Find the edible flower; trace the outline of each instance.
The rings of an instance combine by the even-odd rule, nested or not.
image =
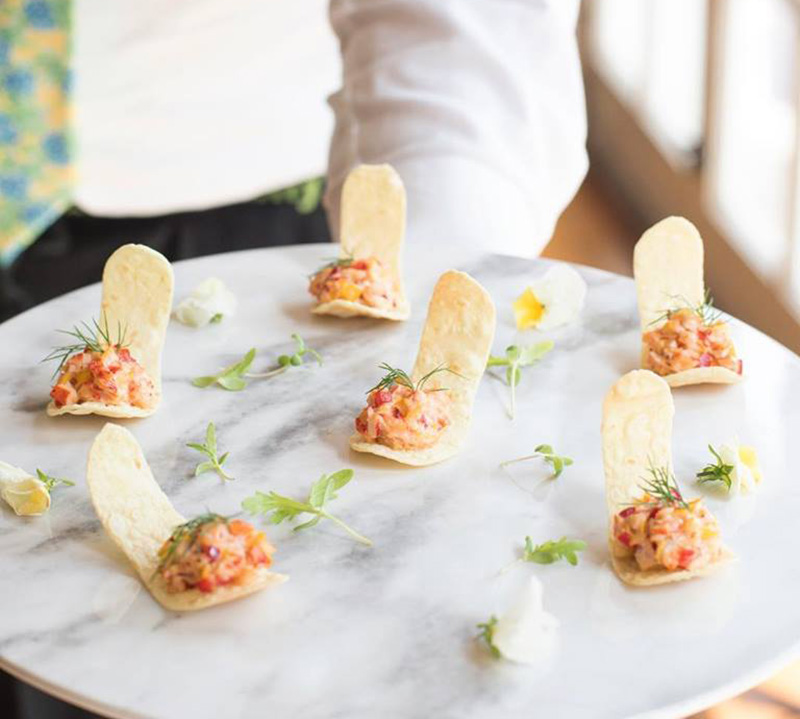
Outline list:
[[[40,516],[49,510],[51,503],[51,492],[58,485],[71,486],[75,484],[69,480],[54,478],[37,469],[37,476],[32,475],[26,471],[0,460],[0,497],[7,502],[18,516]]]
[[[548,270],[545,274],[533,281],[512,304],[517,328],[521,330],[535,328],[542,330],[550,330],[571,323],[578,317],[584,305],[587,289],[586,282],[577,271],[568,265],[558,264]]]
[[[741,493],[754,491],[763,478],[756,451],[754,447],[739,444],[735,439],[728,443],[721,445],[717,451],[709,444],[709,448],[716,461],[707,465],[697,474],[698,480],[702,483],[714,481],[722,481],[729,491]]]
[[[209,324],[219,322],[224,318],[235,314],[237,306],[237,299],[219,278],[211,277],[202,281],[193,291],[176,306],[173,314],[176,320],[188,326],[199,328]]]
[[[494,615],[485,623],[477,625],[480,630],[478,638],[484,640],[493,656],[524,664],[535,664],[547,658],[552,652],[555,646],[559,622],[555,617],[544,610],[542,601],[543,591],[541,582],[535,577],[531,577],[517,601],[507,613],[498,618]]]

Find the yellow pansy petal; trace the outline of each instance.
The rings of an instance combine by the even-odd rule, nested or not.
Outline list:
[[[50,495],[43,482],[38,479],[32,477],[4,483],[0,491],[0,495],[11,507],[18,516],[37,516],[45,513],[49,509],[51,501]]]
[[[758,462],[757,453],[754,447],[748,446],[740,446],[738,450],[740,459],[750,470],[756,482],[760,482],[762,478],[762,474]]]
[[[541,319],[544,313],[545,307],[539,300],[529,287],[512,303],[517,329],[528,329],[536,326]]]

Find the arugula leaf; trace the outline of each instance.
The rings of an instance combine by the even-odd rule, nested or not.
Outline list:
[[[210,458],[206,461],[199,463],[195,469],[194,477],[209,471],[214,471],[224,480],[233,480],[234,478],[226,473],[222,466],[229,456],[229,452],[225,452],[222,456],[218,457],[217,452],[217,443],[215,426],[213,422],[209,422],[206,432],[205,444],[193,443],[187,443],[186,446],[202,453]]]
[[[494,643],[494,633],[498,618],[493,614],[486,622],[477,624],[476,627],[480,630],[476,638],[480,641],[484,641],[486,644],[493,658],[497,659],[501,659],[501,653],[497,646]]]
[[[328,502],[337,498],[337,492],[352,480],[355,472],[351,469],[343,469],[328,475],[323,474],[312,486],[305,502],[280,495],[273,491],[265,493],[259,491],[242,501],[242,508],[250,514],[266,516],[271,523],[279,524],[285,520],[293,520],[302,514],[312,515],[311,519],[294,527],[295,532],[315,525],[322,519],[328,519],[337,524],[358,541],[369,546],[373,545],[372,541],[355,531],[341,520],[328,512],[324,507]]]
[[[504,467],[511,464],[536,458],[541,458],[553,468],[552,479],[558,478],[562,473],[564,468],[573,464],[573,460],[569,457],[556,454],[551,445],[545,444],[540,444],[534,448],[534,454],[502,462],[500,466]]]
[[[243,389],[248,385],[243,377],[251,365],[256,355],[256,348],[251,348],[242,359],[224,368],[218,373],[214,375],[199,377],[192,381],[193,385],[200,388],[206,388],[216,383],[225,389],[231,391],[238,391]]]
[[[487,368],[502,366],[506,367],[505,377],[506,383],[510,388],[511,395],[510,418],[514,419],[516,406],[515,389],[521,379],[521,368],[533,365],[542,359],[554,346],[553,341],[547,340],[527,346],[510,345],[505,352],[505,356],[490,356],[487,363]]]
[[[727,490],[730,491],[732,484],[732,473],[735,467],[724,462],[718,452],[709,443],[708,448],[716,460],[716,462],[707,464],[696,476],[700,483],[719,481],[723,482],[726,486]]]
[[[575,566],[578,562],[578,557],[576,553],[585,550],[587,545],[583,540],[571,540],[564,537],[558,540],[551,540],[534,546],[530,537],[526,536],[522,559],[524,561],[542,564],[551,564],[561,559],[565,559],[570,565]]]

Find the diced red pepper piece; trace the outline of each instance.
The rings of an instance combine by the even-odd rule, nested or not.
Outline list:
[[[625,546],[630,547],[631,537],[630,533],[623,532],[618,535],[617,539]]]
[[[629,507],[619,512],[619,516],[625,518],[629,516],[630,516],[636,512],[636,507],[632,506]]]

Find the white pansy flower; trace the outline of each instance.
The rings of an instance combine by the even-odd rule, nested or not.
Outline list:
[[[202,327],[235,314],[237,306],[236,298],[220,279],[212,277],[204,280],[185,298],[175,307],[173,314],[176,320],[189,326],[196,327]]]
[[[518,663],[533,664],[545,659],[552,653],[557,640],[558,620],[543,609],[543,590],[541,582],[535,577],[531,577],[520,597],[507,613],[499,618],[493,628],[492,635],[492,643],[504,658]]]
[[[24,470],[4,462],[0,461],[0,497],[9,504],[16,514],[22,516],[39,516],[48,511],[51,503],[50,493],[45,483]]]
[[[522,329],[537,328],[541,330],[550,330],[573,322],[583,309],[588,285],[578,272],[568,265],[558,264],[549,269],[545,274],[533,281],[513,303],[513,307],[517,328]]]

